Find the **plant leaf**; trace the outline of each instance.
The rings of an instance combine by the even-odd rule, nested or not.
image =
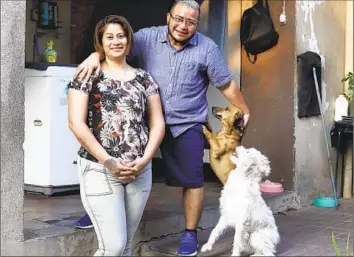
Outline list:
[[[350,244],[350,234],[351,236],[350,231],[348,234],[346,248],[346,256],[350,256],[350,251],[351,253]],[[354,253],[351,254],[352,256],[353,254]]]
[[[336,241],[336,239],[333,231],[332,234],[332,242],[334,249],[336,253],[336,256],[342,256],[341,252]]]

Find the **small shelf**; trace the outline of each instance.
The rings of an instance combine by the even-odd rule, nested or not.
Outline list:
[[[37,25],[37,29],[40,29],[44,31],[57,30],[59,28],[61,28],[61,26],[49,26]]]
[[[55,28],[45,28],[45,29],[40,27],[36,27],[36,33],[38,37],[40,37],[47,34],[51,33],[55,33],[55,36],[58,40],[61,33],[58,30],[58,29],[63,27],[59,26]]]

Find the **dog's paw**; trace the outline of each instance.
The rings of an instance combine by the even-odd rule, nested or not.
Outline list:
[[[271,252],[270,252],[266,254],[262,253],[255,253],[249,256],[253,257],[266,256],[276,256]]]
[[[213,134],[211,127],[210,127],[203,125],[202,124],[202,128],[203,134],[207,137],[208,137],[212,136],[212,132]]]
[[[220,158],[221,154],[220,151],[218,151],[214,149],[211,153],[213,158],[217,159]]]
[[[209,134],[210,132],[206,126],[204,125],[202,125],[203,133],[205,134]]]
[[[204,252],[211,251],[213,247],[211,244],[206,243],[206,244],[203,245],[201,249],[201,252]]]
[[[211,152],[211,153],[213,157],[213,158],[218,159],[224,155],[225,153],[226,152],[222,149],[214,147]]]
[[[231,255],[232,256],[241,256],[241,253],[238,251],[233,251]]]

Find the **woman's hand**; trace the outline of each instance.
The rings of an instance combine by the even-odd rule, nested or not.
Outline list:
[[[135,173],[134,169],[133,169],[122,163],[117,159],[113,158],[109,158],[104,162],[104,166],[114,175],[118,177],[118,179],[123,180],[135,179],[136,176]]]
[[[143,157],[142,158],[138,158],[132,162],[126,163],[126,166],[132,169],[134,173],[133,172],[134,176],[137,176],[145,167],[149,162],[149,160]]]

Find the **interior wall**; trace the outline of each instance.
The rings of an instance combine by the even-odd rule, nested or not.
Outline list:
[[[71,63],[79,64],[83,58],[79,57],[85,45],[87,45],[82,42],[87,42],[87,44],[91,46],[93,43],[93,37],[88,42],[86,34],[88,30],[92,30],[95,29],[87,26],[93,14],[97,1],[77,0],[71,0],[71,9],[70,11],[72,15],[71,24],[72,22],[71,34],[71,38],[70,57]]]
[[[131,25],[134,31],[138,30],[145,27],[162,25],[166,25],[166,15],[173,0],[154,0],[153,5],[151,2],[143,0],[137,0],[131,1],[123,0],[111,2],[104,2],[96,0],[90,1],[90,5],[85,7],[85,9],[81,8],[82,4],[85,0],[72,0],[73,4],[72,3],[73,9],[72,10],[75,26],[72,30],[72,41],[76,48],[72,50],[73,62],[80,63],[94,51],[93,39],[95,26],[99,20],[110,14],[121,15],[127,19]],[[79,8],[74,8],[76,6]]]
[[[26,61],[40,61],[40,57],[34,55],[34,48],[33,37],[36,32],[39,32],[39,44],[40,52],[42,53],[46,50],[47,46],[47,40],[54,40],[54,48],[57,52],[58,58],[58,62],[66,63],[70,63],[71,31],[71,0],[60,1],[56,1],[58,7],[59,19],[61,28],[57,30],[50,30],[36,29],[37,22],[31,20],[31,10],[39,7],[35,4],[39,2],[35,0],[26,0],[26,34],[25,51],[25,55]],[[56,37],[58,32],[58,38]]]
[[[277,45],[271,49],[263,53],[259,54],[257,62],[253,64],[248,60],[246,52],[242,48],[241,55],[241,68],[242,72],[241,79],[242,91],[249,106],[251,113],[251,118],[242,143],[247,147],[255,147],[265,154],[270,159],[271,163],[272,172],[269,178],[270,180],[282,183],[285,189],[293,190],[293,154],[294,108],[293,104],[294,98],[295,42],[295,1],[286,1],[287,24],[284,26],[280,26],[279,17],[282,11],[282,7],[283,1],[269,1],[271,15],[274,23],[275,28],[279,34],[279,40]],[[242,1],[242,12],[256,3],[256,1]]]

